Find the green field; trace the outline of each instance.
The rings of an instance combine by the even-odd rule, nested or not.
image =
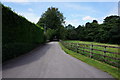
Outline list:
[[[120,64],[120,48],[116,48],[106,47],[106,48],[103,46],[107,46],[120,47],[120,45],[107,44],[101,43],[92,42],[80,41],[62,41],[65,43],[63,45],[70,50],[71,50],[78,53],[88,57],[90,57],[96,60],[98,60],[102,62],[106,63],[115,67],[120,67],[119,62]],[[109,52],[104,52],[104,51],[108,51]],[[90,46],[93,45],[92,47]],[[114,53],[109,53],[112,52]],[[94,53],[96,54],[91,54]],[[79,46],[78,44],[79,42]],[[86,52],[87,51],[89,52]]]

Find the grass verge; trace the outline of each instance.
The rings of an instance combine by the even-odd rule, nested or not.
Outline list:
[[[82,55],[67,49],[68,48],[66,48],[59,42],[60,45],[65,52],[70,55],[86,63],[99,69],[103,71],[108,73],[118,80],[120,80],[120,75],[119,77],[120,73],[120,70],[117,68],[104,63],[98,61],[90,58],[88,57],[86,57]]]

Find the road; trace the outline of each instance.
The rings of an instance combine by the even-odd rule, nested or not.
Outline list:
[[[59,45],[58,42],[51,42],[49,43],[48,43],[43,46],[41,46],[35,49],[28,53],[17,58],[4,63],[3,66],[3,78],[112,78],[108,73],[101,71],[81,61],[77,59],[72,57],[64,52]]]

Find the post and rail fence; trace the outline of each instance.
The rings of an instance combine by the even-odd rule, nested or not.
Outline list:
[[[116,67],[120,68],[120,50],[119,52],[120,48],[118,45],[118,47],[114,46],[99,45],[89,44],[77,43],[69,42],[61,41],[61,44],[68,49],[81,54],[96,60],[98,60],[102,62],[106,63],[115,67]],[[114,52],[109,49],[118,50],[117,52]],[[107,50],[108,49],[110,50]]]

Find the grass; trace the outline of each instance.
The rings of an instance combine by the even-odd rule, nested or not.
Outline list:
[[[91,44],[102,45],[115,46],[120,46],[120,45],[114,44],[108,44],[104,43],[94,42],[82,41],[78,41],[72,40],[68,40],[65,42],[69,42],[80,43]]]
[[[103,43],[93,42],[81,41],[74,41],[70,40],[68,41],[64,41],[67,42],[78,43],[91,44],[96,45],[100,45],[111,46],[120,47],[120,45],[107,44]],[[110,48],[106,48],[107,51],[119,52],[120,50],[120,49]],[[104,48],[97,46],[94,47],[97,48],[98,48],[103,50]]]
[[[119,77],[120,73],[120,72],[118,68],[114,67],[109,65],[96,60],[90,58],[77,53],[67,49],[68,48],[66,48],[60,43],[59,43],[63,50],[68,54],[86,63],[99,69],[110,74],[111,75],[115,78],[119,80],[120,80],[120,75]]]
[[[113,66],[120,67],[118,64],[120,63],[120,60],[117,60],[102,56],[98,55],[96,55],[99,54],[100,54],[108,56],[115,58],[120,58],[120,55],[118,54],[109,53],[107,52],[105,53],[101,51],[92,50],[92,52],[97,54],[94,54],[93,53],[92,55],[94,59],[104,62],[105,62]],[[92,42],[80,41],[63,41],[66,43],[75,43],[88,44],[99,45],[110,46],[119,47],[120,45],[105,44],[103,43]],[[89,45],[78,45],[81,47],[90,48],[88,49],[78,48],[77,52],[78,51],[78,53],[80,53],[88,57],[91,55],[91,53],[88,53],[91,52],[91,49],[90,50],[91,46]],[[77,45],[76,44],[66,44],[65,47],[71,50],[76,52],[75,50],[77,49]],[[107,46],[106,51],[112,52],[116,52],[119,53],[120,49],[116,48],[112,48],[108,47]],[[104,47],[98,46],[94,46],[92,48],[94,49],[103,50],[104,52],[105,48]],[[82,51],[80,50],[84,50],[89,51],[89,52]],[[72,45],[73,47],[70,46]]]

